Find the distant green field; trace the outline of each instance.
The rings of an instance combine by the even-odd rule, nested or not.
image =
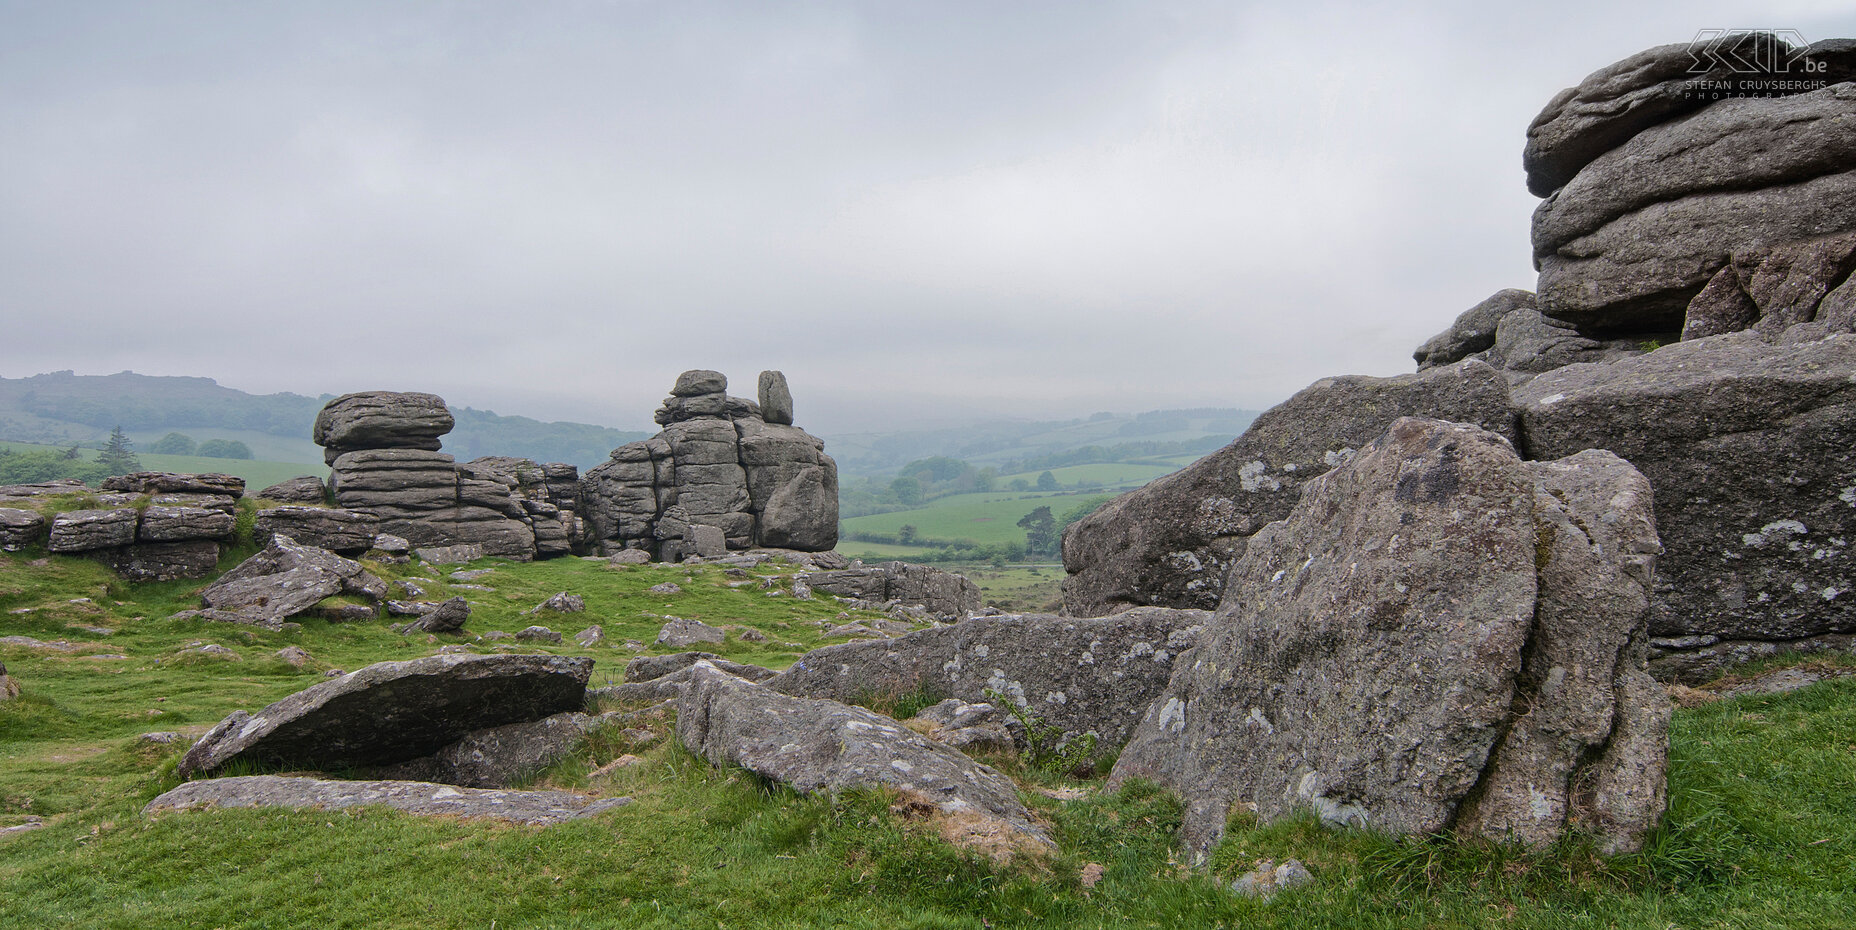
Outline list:
[[[318,464],[164,455],[136,452],[137,458],[145,470],[190,473],[214,473],[229,474],[245,479],[250,490],[255,491],[290,478],[305,475],[327,477],[327,466]],[[0,440],[0,447],[23,450],[40,450],[58,447]],[[80,454],[86,459],[95,460],[95,450],[84,450]]]
[[[1070,487],[1083,483],[1099,484],[1105,486],[1140,485],[1178,469],[1178,465],[1121,463],[1099,463],[1049,469],[1061,486]],[[1020,477],[1034,484],[1042,470],[1000,477],[999,481],[1004,484]],[[1183,456],[1188,464],[1197,456]]]
[[[869,561],[915,560],[930,550],[925,547],[894,545],[889,544],[841,540],[835,550],[847,557]]]
[[[1095,495],[1071,493],[990,493],[961,495],[938,499],[925,508],[852,518],[844,521],[845,531],[896,534],[903,525],[913,525],[922,537],[942,540],[969,539],[982,544],[1024,541],[1026,531],[1015,524],[1038,506],[1048,505],[1057,517]],[[870,544],[846,542],[840,543],[840,549],[849,553],[852,547]]]

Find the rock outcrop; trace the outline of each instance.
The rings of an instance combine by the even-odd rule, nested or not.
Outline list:
[[[977,585],[962,575],[930,566],[896,561],[871,566],[857,565],[841,569],[801,572],[795,579],[814,591],[834,595],[871,609],[918,608],[938,620],[962,620],[982,607],[982,595]]]
[[[1470,311],[1416,352],[1421,368],[1462,356],[1499,366],[1512,384],[1527,458],[1552,459],[1593,447],[1620,453],[1651,479],[1666,553],[1652,605],[1652,669],[1660,677],[1695,681],[1733,663],[1786,650],[1849,650],[1856,642],[1847,541],[1856,536],[1856,471],[1848,451],[1852,426],[1847,388],[1856,374],[1849,340],[1856,326],[1856,40],[1829,40],[1800,49],[1758,35],[1655,48],[1606,68],[1551,101],[1530,130],[1526,158],[1531,190],[1544,196],[1532,223],[1540,294],[1506,290]]]
[[[1176,473],[1113,500],[1068,528],[1063,536],[1064,613],[1075,616],[1097,616],[1141,605],[1210,609],[1218,605],[1224,578],[1252,534],[1290,512],[1305,483],[1338,465],[1402,416],[1423,416],[1472,423],[1514,439],[1507,380],[1486,363],[1472,360],[1389,379],[1353,376],[1322,379],[1261,416],[1231,444]]]
[[[1750,35],[1703,50],[1708,68],[1697,71],[1697,45],[1673,45],[1652,49],[1602,70],[1552,100],[1530,128],[1526,157],[1530,189],[1545,198],[1535,213],[1532,234],[1541,311],[1591,337],[1618,334],[1672,338],[1685,329],[1690,304],[1731,264],[1742,274],[1767,250],[1856,229],[1856,92],[1856,64],[1847,42],[1826,42],[1798,50],[1769,35]],[[1696,336],[1727,331],[1736,321],[1720,319],[1720,300],[1734,289],[1730,278],[1697,311]],[[1796,322],[1811,322],[1810,309],[1793,306],[1778,312]]]
[[[1415,418],[1402,420],[1344,464],[1308,484],[1290,515],[1258,532],[1233,570],[1218,612],[1117,760],[1112,778],[1148,777],[1179,790],[1186,801],[1183,840],[1199,856],[1218,839],[1232,805],[1251,804],[1266,821],[1306,807],[1327,820],[1415,834],[1450,829],[1540,846],[1573,825],[1593,831],[1608,850],[1633,849],[1661,816],[1668,704],[1643,667],[1651,566],[1656,540],[1647,481],[1616,456],[1596,451],[1551,463],[1523,463],[1503,437],[1471,426]]]
[[[56,513],[48,520],[33,510],[0,508],[0,548],[16,549],[42,541],[52,553],[93,557],[132,581],[159,581],[205,577],[215,570],[224,545],[234,535],[236,499],[243,491],[244,480],[228,475],[142,472],[105,479],[102,490],[92,493],[79,482],[56,482],[0,487],[0,500],[43,507],[65,494],[88,493],[100,506]]]
[[[378,530],[421,547],[480,546],[484,554],[523,560],[567,554],[582,531],[573,514],[573,496],[564,490],[576,483],[573,465],[541,465],[525,459],[489,456],[461,465],[440,451],[440,438],[454,422],[441,397],[421,393],[367,392],[341,396],[324,407],[317,419],[314,436],[332,467],[330,486],[337,506],[374,515],[379,521]]]
[[[327,502],[327,489],[322,480],[313,476],[301,476],[271,485],[260,491],[257,497],[282,503],[319,505]]]
[[[255,518],[253,528],[254,543],[267,546],[277,536],[288,537],[303,545],[313,546],[349,556],[361,555],[373,547],[380,520],[372,513],[334,508],[299,506],[285,506],[260,511]]]
[[[475,731],[537,720],[581,708],[594,660],[544,655],[483,655],[451,654],[397,662],[378,663],[291,695],[252,715],[237,710],[202,737],[182,759],[177,772],[183,777],[214,772],[236,759],[322,769],[388,765],[427,756]]]
[[[1856,335],[1844,334],[1790,346],[1770,346],[1755,332],[1738,332],[1666,346],[1646,355],[1605,365],[1574,365],[1541,375],[1515,393],[1531,455],[1551,459],[1591,448],[1607,449],[1629,460],[1650,479],[1664,548],[1651,623],[1663,674],[1687,679],[1706,674],[1733,656],[1715,647],[1732,642],[1780,642],[1810,649],[1816,638],[1856,633],[1856,449]]]
[[[837,542],[838,484],[835,462],[823,451],[823,442],[791,424],[791,398],[783,376],[773,371],[762,376],[762,394],[776,405],[775,420],[764,419],[760,404],[726,396],[726,377],[710,370],[685,371],[654,418],[665,428],[656,438],[615,448],[609,462],[588,471],[580,483],[589,535],[604,552],[641,548],[668,562],[713,546],[698,543],[717,531],[728,550],[767,547],[809,551],[831,550]]]
[[[1211,615],[1205,611],[1151,608],[1134,609],[1106,618],[1082,619],[1045,615],[985,617],[881,640],[827,646],[804,654],[789,670],[765,682],[768,688],[792,695],[848,701],[864,696],[925,694],[975,703],[991,701],[988,690],[1002,694],[1069,738],[1094,733],[1100,752],[1118,750],[1171,677],[1176,657],[1191,648]]]
[[[786,696],[699,662],[690,668],[691,681],[677,702],[677,732],[685,748],[716,763],[737,765],[805,793],[830,792],[857,787],[887,787],[902,793],[907,802],[927,805],[944,818],[983,820],[1043,848],[1051,845],[1047,832],[1032,822],[1010,779],[946,746],[917,735],[895,721],[864,709],[829,701]]]
[[[273,775],[232,776],[184,783],[156,798],[143,808],[145,814],[206,808],[271,808],[337,810],[360,806],[384,807],[416,815],[490,819],[535,826],[545,826],[593,815],[630,803],[629,797],[599,798],[562,791],[487,790],[413,781],[365,781],[331,780]]]

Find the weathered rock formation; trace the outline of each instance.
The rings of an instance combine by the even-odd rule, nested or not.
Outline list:
[[[599,799],[569,792],[551,791],[488,790],[414,781],[351,781],[268,775],[226,777],[185,783],[155,798],[144,809],[144,813],[212,808],[270,808],[340,810],[356,806],[383,807],[417,815],[491,819],[536,826],[544,826],[594,815],[631,802],[625,797]]]
[[[327,502],[327,488],[321,479],[313,476],[301,476],[268,486],[258,493],[257,497],[282,503],[303,504],[323,504]]]
[[[1308,484],[1289,516],[1257,533],[1232,571],[1220,609],[1117,760],[1112,778],[1148,777],[1179,790],[1187,803],[1182,838],[1199,855],[1218,839],[1232,805],[1251,804],[1265,821],[1307,807],[1326,820],[1418,833],[1450,829],[1540,846],[1572,824],[1593,831],[1608,850],[1632,849],[1661,816],[1668,704],[1643,668],[1651,566],[1657,543],[1646,480],[1620,458],[1596,450],[1551,463],[1523,463],[1504,438],[1472,426],[1406,418],[1345,463]]]
[[[837,596],[869,609],[916,608],[939,620],[963,620],[982,606],[981,591],[972,581],[959,574],[929,566],[896,561],[872,566],[857,565],[841,569],[806,572],[796,575],[796,580],[815,591]]]
[[[441,397],[422,393],[366,392],[341,396],[322,408],[313,433],[333,468],[330,483],[337,506],[374,515],[379,521],[378,531],[405,539],[418,546],[478,545],[485,554],[522,560],[566,554],[579,533],[569,488],[577,484],[573,465],[540,465],[525,459],[489,456],[461,465],[439,450],[442,436],[454,423]]]
[[[1856,464],[1847,450],[1856,422],[1846,388],[1856,379],[1856,358],[1848,341],[1856,319],[1856,51],[1856,40],[1831,40],[1800,49],[1758,36],[1725,39],[1699,74],[1687,44],[1654,49],[1602,70],[1554,100],[1530,129],[1527,162],[1532,190],[1548,196],[1536,212],[1532,231],[1541,274],[1538,302],[1524,291],[1501,291],[1417,351],[1420,368],[1469,356],[1503,368],[1514,388],[1526,458],[1551,459],[1590,447],[1623,455],[1651,478],[1666,552],[1654,600],[1652,669],[1661,677],[1696,680],[1732,663],[1781,651],[1856,648],[1850,561],[1843,542],[1856,536]],[[1699,79],[1722,91],[1774,77],[1800,79],[1752,94],[1694,92]]]
[[[1731,649],[1688,654],[1733,641],[1779,641],[1804,649],[1843,644],[1856,627],[1856,483],[1856,335],[1842,334],[1796,345],[1771,346],[1749,331],[1669,345],[1644,356],[1605,365],[1576,365],[1544,374],[1516,392],[1531,455],[1544,460],[1591,448],[1607,449],[1629,459],[1653,484],[1665,553],[1660,565],[1651,629],[1665,655],[1658,663],[1672,677],[1694,678],[1733,658]]]
[[[713,542],[699,542],[718,532],[726,549],[765,547],[824,552],[836,545],[838,510],[836,466],[818,439],[791,425],[791,397],[779,372],[767,372],[761,380],[762,395],[775,407],[774,419],[764,419],[761,405],[726,395],[726,378],[716,371],[697,370],[683,373],[654,419],[665,428],[656,438],[615,448],[609,462],[588,471],[579,484],[590,535],[605,553],[629,548],[647,550],[666,562],[713,547]]]
[[[677,733],[687,749],[714,762],[737,765],[806,793],[831,792],[854,787],[888,787],[902,793],[906,801],[928,805],[943,817],[981,819],[1043,847],[1051,845],[1047,833],[1031,821],[1010,779],[946,746],[917,735],[895,721],[864,709],[831,701],[788,697],[700,662],[690,668],[691,681],[677,703]]]
[[[313,546],[349,556],[361,555],[373,547],[380,520],[371,513],[333,508],[298,506],[285,506],[260,511],[255,518],[253,528],[254,543],[267,546],[277,536],[288,537],[303,545]]]
[[[1259,417],[1232,444],[1175,473],[1113,500],[1066,530],[1063,540],[1065,614],[1091,617],[1142,605],[1211,609],[1218,605],[1226,570],[1240,557],[1250,536],[1289,512],[1305,483],[1336,466],[1402,416],[1423,416],[1472,423],[1511,438],[1515,436],[1506,380],[1494,368],[1474,360],[1393,378],[1353,376],[1322,379]]]
[[[1541,312],[1576,326],[1582,334],[1675,334],[1684,330],[1687,307],[1726,266],[1750,264],[1744,255],[1856,228],[1856,84],[1850,42],[1839,40],[1796,49],[1768,35],[1738,38],[1709,62],[1711,70],[1696,72],[1694,46],[1674,45],[1653,49],[1599,71],[1554,99],[1530,127],[1526,160],[1531,190],[1545,198],[1534,216],[1533,239]],[[1732,84],[1730,94],[1696,92],[1698,80]]]
[[[593,663],[592,659],[535,655],[478,655],[454,654],[375,664],[287,697],[252,715],[238,710],[214,727],[183,757],[177,771],[183,777],[216,771],[235,759],[322,769],[388,765],[430,755],[473,731],[536,720],[582,707]]]
[[[1150,608],[1134,609],[1105,618],[1083,619],[1043,615],[984,617],[882,640],[827,646],[805,654],[787,671],[765,682],[768,688],[788,694],[845,701],[868,695],[903,695],[921,693],[973,703],[987,702],[994,690],[1062,732],[1065,738],[1094,733],[1100,752],[1119,749],[1172,675],[1176,657],[1191,648],[1211,615],[1205,611]]]
[[[228,475],[144,472],[105,479],[102,490],[92,495],[103,506],[57,513],[48,521],[36,512],[12,508],[0,509],[0,548],[17,549],[43,540],[49,552],[95,557],[131,581],[159,581],[206,577],[216,568],[223,546],[234,535],[236,499],[243,493],[244,480]],[[51,498],[70,493],[88,493],[88,489],[75,481],[0,487],[0,500],[43,506]]]

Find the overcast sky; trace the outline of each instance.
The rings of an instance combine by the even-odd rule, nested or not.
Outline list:
[[[986,414],[1065,417],[1181,406],[1268,407],[1324,374],[1409,372],[1411,349],[1493,290],[1533,285],[1521,157],[1525,126],[1554,92],[1622,56],[1716,27],[1795,29],[1811,40],[1856,34],[1856,2],[1430,4],[1364,9],[1336,2],[827,2],[221,3],[0,1],[0,377],[61,370],[207,376],[245,391],[425,390],[496,412],[642,429],[678,371],[715,367],[746,397],[763,367],[788,373],[801,426],[826,433]]]

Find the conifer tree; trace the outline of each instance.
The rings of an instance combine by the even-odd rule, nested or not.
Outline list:
[[[140,470],[141,466],[132,449],[131,443],[124,433],[121,427],[117,426],[113,430],[106,446],[98,456],[97,463],[105,468],[109,475],[122,475]]]

